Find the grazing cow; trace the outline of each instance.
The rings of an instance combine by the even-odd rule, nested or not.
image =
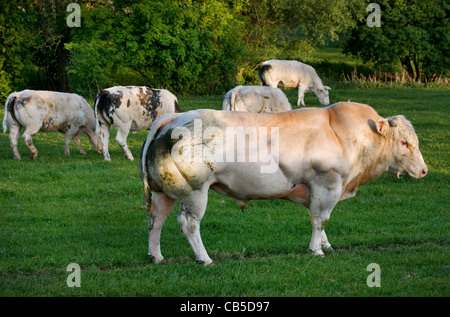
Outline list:
[[[130,86],[124,87],[120,86],[116,86],[102,90],[97,96],[95,103],[95,113],[97,120],[97,133],[100,137],[102,144],[104,159],[109,161],[110,157],[108,149],[108,145],[110,133],[110,126],[113,125],[117,129],[116,140],[124,152],[127,159],[134,160],[134,157],[128,148],[126,140],[130,131],[136,131],[149,129],[153,122],[161,115],[167,113],[181,112],[177,99],[172,93],[164,89],[153,89],[148,87]]]
[[[226,93],[223,102],[222,110],[252,112],[256,113],[267,112],[282,112],[292,110],[291,106],[286,96],[279,88],[275,88],[263,86],[237,86]]]
[[[314,68],[309,65],[293,60],[270,60],[262,63],[258,75],[258,79],[263,86],[277,87],[279,83],[282,83],[285,88],[298,88],[298,99],[297,106],[304,105],[304,93],[312,91],[318,97],[321,104],[325,105],[329,105],[329,93],[330,87],[324,85],[314,69]]]
[[[87,154],[81,143],[80,134],[86,134],[95,150],[101,153],[101,143],[95,133],[96,124],[93,110],[83,97],[76,94],[47,91],[43,91],[23,90],[25,91],[11,93],[8,97],[5,106],[5,113],[3,123],[3,132],[6,133],[8,126],[10,130],[9,138],[15,160],[21,159],[17,146],[19,136],[21,128],[26,127],[22,137],[31,152],[31,159],[36,159],[38,154],[37,150],[33,143],[32,138],[38,131],[50,132],[51,131],[59,131],[65,134],[65,155],[70,155],[70,142],[72,138],[82,154]]]
[[[359,187],[377,178],[386,171],[399,177],[407,174],[414,178],[423,178],[427,173],[427,167],[419,150],[419,141],[410,122],[402,115],[385,118],[380,117],[372,107],[358,103],[342,102],[323,108],[307,108],[279,113],[255,113],[202,110],[162,116],[152,127],[141,151],[139,168],[144,187],[145,204],[149,217],[149,254],[155,263],[163,260],[160,250],[160,239],[161,227],[178,199],[180,203],[179,225],[193,249],[198,262],[208,264],[212,262],[203,245],[200,235],[199,226],[206,209],[209,189],[234,199],[243,207],[247,201],[255,199],[286,199],[305,206],[309,209],[312,226],[312,237],[309,248],[315,255],[324,256],[322,249],[332,249],[324,230],[334,206],[340,201],[354,196]],[[243,130],[249,134],[259,130],[259,136],[245,143],[244,160],[238,160],[242,145],[234,146],[236,137]],[[258,150],[260,154],[252,159],[245,156]],[[265,170],[270,164],[276,167]]]

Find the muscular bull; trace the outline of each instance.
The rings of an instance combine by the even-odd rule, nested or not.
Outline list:
[[[325,233],[325,228],[334,207],[339,201],[354,196],[358,188],[387,172],[399,177],[406,174],[414,178],[423,178],[427,173],[427,167],[419,150],[419,140],[410,122],[401,115],[386,118],[380,117],[372,107],[358,103],[342,102],[323,108],[308,108],[280,113],[255,113],[200,110],[162,116],[152,127],[142,149],[139,164],[149,222],[149,254],[157,264],[164,259],[160,251],[160,239],[161,227],[176,201],[180,202],[179,224],[193,249],[198,262],[208,264],[212,262],[203,245],[200,233],[200,222],[205,212],[209,189],[232,198],[242,206],[250,199],[286,199],[308,207],[312,226],[312,236],[309,248],[314,255],[323,256],[322,248],[330,250],[331,246]],[[242,151],[242,144],[247,148]]]

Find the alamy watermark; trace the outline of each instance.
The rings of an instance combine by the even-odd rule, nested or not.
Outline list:
[[[67,266],[66,271],[69,272],[73,272],[67,276],[66,282],[67,286],[71,288],[76,287],[81,287],[81,269],[78,263],[71,263]]]
[[[80,5],[76,3],[71,3],[67,6],[66,11],[69,12],[73,12],[68,15],[68,16],[66,20],[67,26],[71,28],[76,27],[81,27],[81,12]]]
[[[372,28],[373,27],[381,27],[381,12],[380,5],[376,3],[370,3],[366,8],[367,12],[372,12],[368,15],[367,20],[367,25]]]
[[[370,263],[367,267],[366,271],[371,272],[373,272],[367,276],[366,282],[367,286],[371,288],[376,287],[381,287],[381,272],[380,265],[376,263]]]
[[[203,124],[201,119],[194,119],[192,130],[185,126],[173,128],[171,136],[172,140],[180,140],[171,148],[171,155],[173,160],[178,163],[187,162],[202,162],[206,163],[227,162],[239,162],[260,163],[260,173],[274,173],[278,170],[279,154],[279,127],[227,127],[223,129],[215,126],[209,126],[203,129]]]

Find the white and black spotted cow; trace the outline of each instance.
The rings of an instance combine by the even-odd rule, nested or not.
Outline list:
[[[127,159],[134,160],[133,156],[128,147],[126,142],[129,132],[150,129],[153,121],[163,114],[168,113],[181,112],[176,96],[167,90],[163,89],[154,89],[144,86],[116,86],[102,90],[97,96],[95,103],[95,115],[97,119],[97,133],[100,137],[103,150],[104,159],[110,161],[110,156],[108,150],[108,145],[110,133],[110,126],[112,125],[116,128],[117,132],[115,139],[123,150]]]
[[[3,132],[6,133],[8,126],[10,130],[9,138],[15,160],[21,160],[17,145],[21,128],[26,128],[22,136],[31,153],[31,159],[36,159],[38,154],[37,150],[33,143],[32,137],[39,131],[49,132],[52,131],[59,131],[65,134],[65,155],[70,155],[69,145],[72,138],[82,154],[87,154],[81,143],[80,135],[86,133],[92,145],[100,154],[101,150],[101,143],[95,132],[96,125],[93,111],[91,107],[84,98],[76,94],[50,91],[43,91],[25,90],[23,91],[11,93],[8,97],[5,106],[5,113],[3,123]]]

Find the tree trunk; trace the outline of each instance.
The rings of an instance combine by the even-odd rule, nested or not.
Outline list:
[[[401,63],[404,67],[408,73],[408,74],[413,81],[415,80],[416,75],[411,62],[410,55],[409,57],[408,55],[400,59]]]

